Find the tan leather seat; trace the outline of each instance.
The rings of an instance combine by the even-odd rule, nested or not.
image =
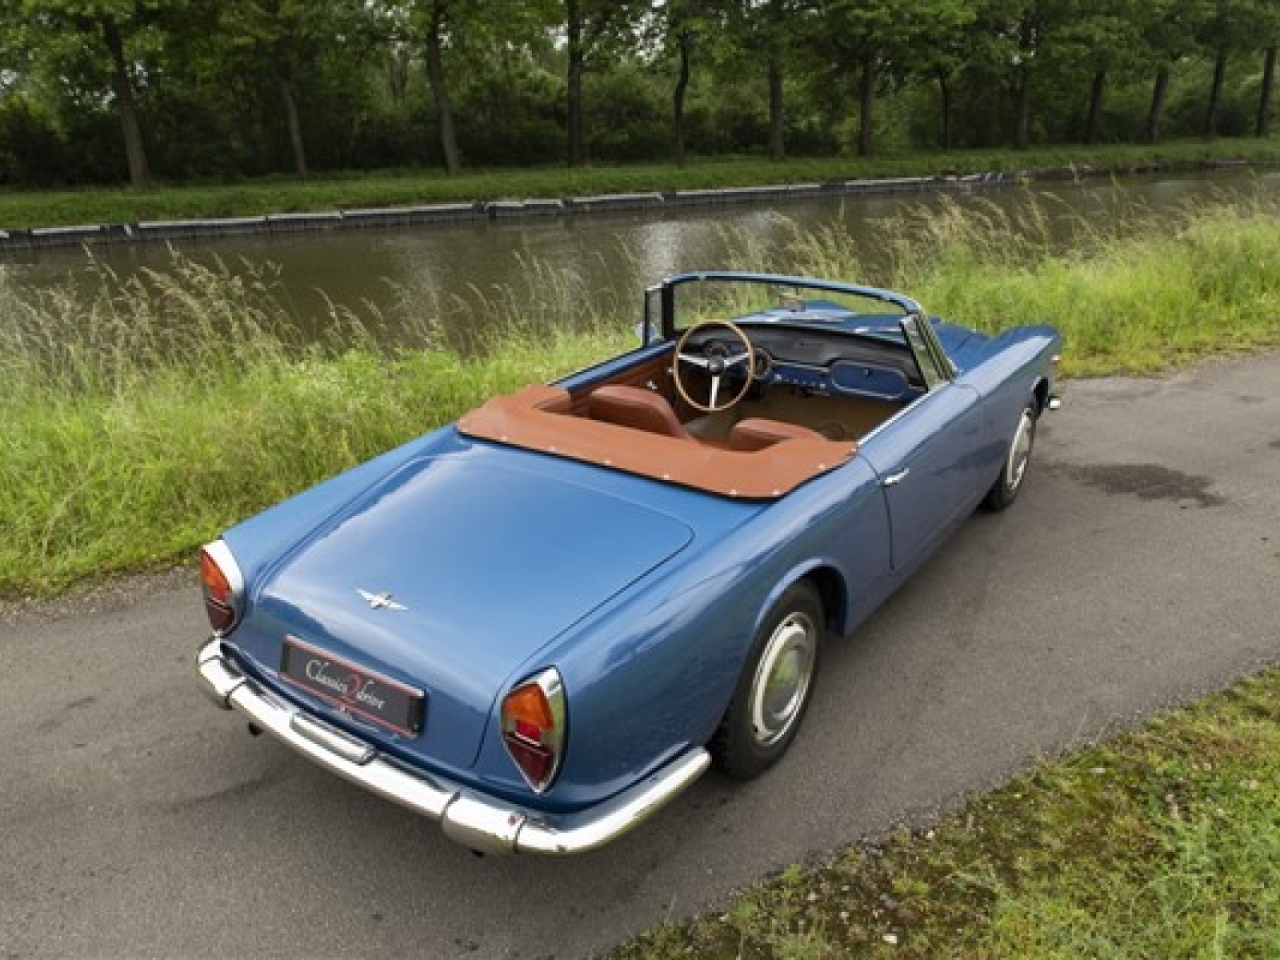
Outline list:
[[[730,431],[728,446],[732,451],[749,452],[760,450],[785,440],[796,439],[824,439],[821,434],[807,427],[790,423],[762,418],[746,418],[735,424]]]
[[[661,435],[690,440],[694,439],[681,423],[670,403],[660,394],[643,388],[624,385],[606,385],[598,388],[590,394],[588,407],[590,419],[611,423]]]

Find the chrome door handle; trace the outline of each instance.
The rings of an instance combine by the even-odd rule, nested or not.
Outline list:
[[[910,468],[904,468],[899,471],[889,475],[883,479],[882,486],[887,487],[895,486],[905,479],[910,472]]]

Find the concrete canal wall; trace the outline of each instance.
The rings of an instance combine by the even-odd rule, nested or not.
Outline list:
[[[1064,171],[1025,171],[963,175],[852,180],[666,192],[640,192],[556,199],[532,199],[273,214],[261,216],[151,221],[127,224],[94,224],[0,231],[0,252],[33,250],[89,244],[123,244],[245,234],[261,234],[357,228],[386,228],[486,221],[501,221],[605,212],[648,211],[666,208],[754,203],[850,195],[882,195],[920,193],[942,190],[960,191],[1040,180],[1075,179],[1090,172],[1074,169],[1064,176]]]
[[[346,228],[385,228],[598,213],[661,209],[669,207],[707,206],[852,195],[900,194],[1009,185],[1032,179],[1032,174],[1020,172],[948,176],[853,180],[667,192],[640,192],[556,199],[531,199],[275,214],[260,216],[151,221],[128,224],[93,224],[25,229],[0,229],[0,251],[33,250],[89,244],[119,244],[247,234],[288,233]]]

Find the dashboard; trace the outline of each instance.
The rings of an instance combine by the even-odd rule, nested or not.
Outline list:
[[[872,397],[887,400],[910,400],[924,392],[925,385],[914,358],[905,344],[879,336],[861,336],[842,330],[834,330],[742,323],[738,326],[751,342],[754,358],[751,375],[757,387],[785,385],[820,394]],[[728,361],[745,353],[742,343],[724,326],[712,326],[689,337],[682,355],[718,356]],[[727,364],[727,369],[737,377],[738,364]]]

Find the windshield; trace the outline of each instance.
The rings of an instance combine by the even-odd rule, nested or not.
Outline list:
[[[742,324],[808,325],[839,328],[845,332],[886,338],[902,342],[900,322],[907,309],[904,304],[888,299],[883,291],[840,284],[816,285],[792,278],[766,277],[755,275],[698,275],[678,278],[668,286],[670,312],[663,318],[669,323],[668,334],[677,334],[702,321],[730,319]]]

